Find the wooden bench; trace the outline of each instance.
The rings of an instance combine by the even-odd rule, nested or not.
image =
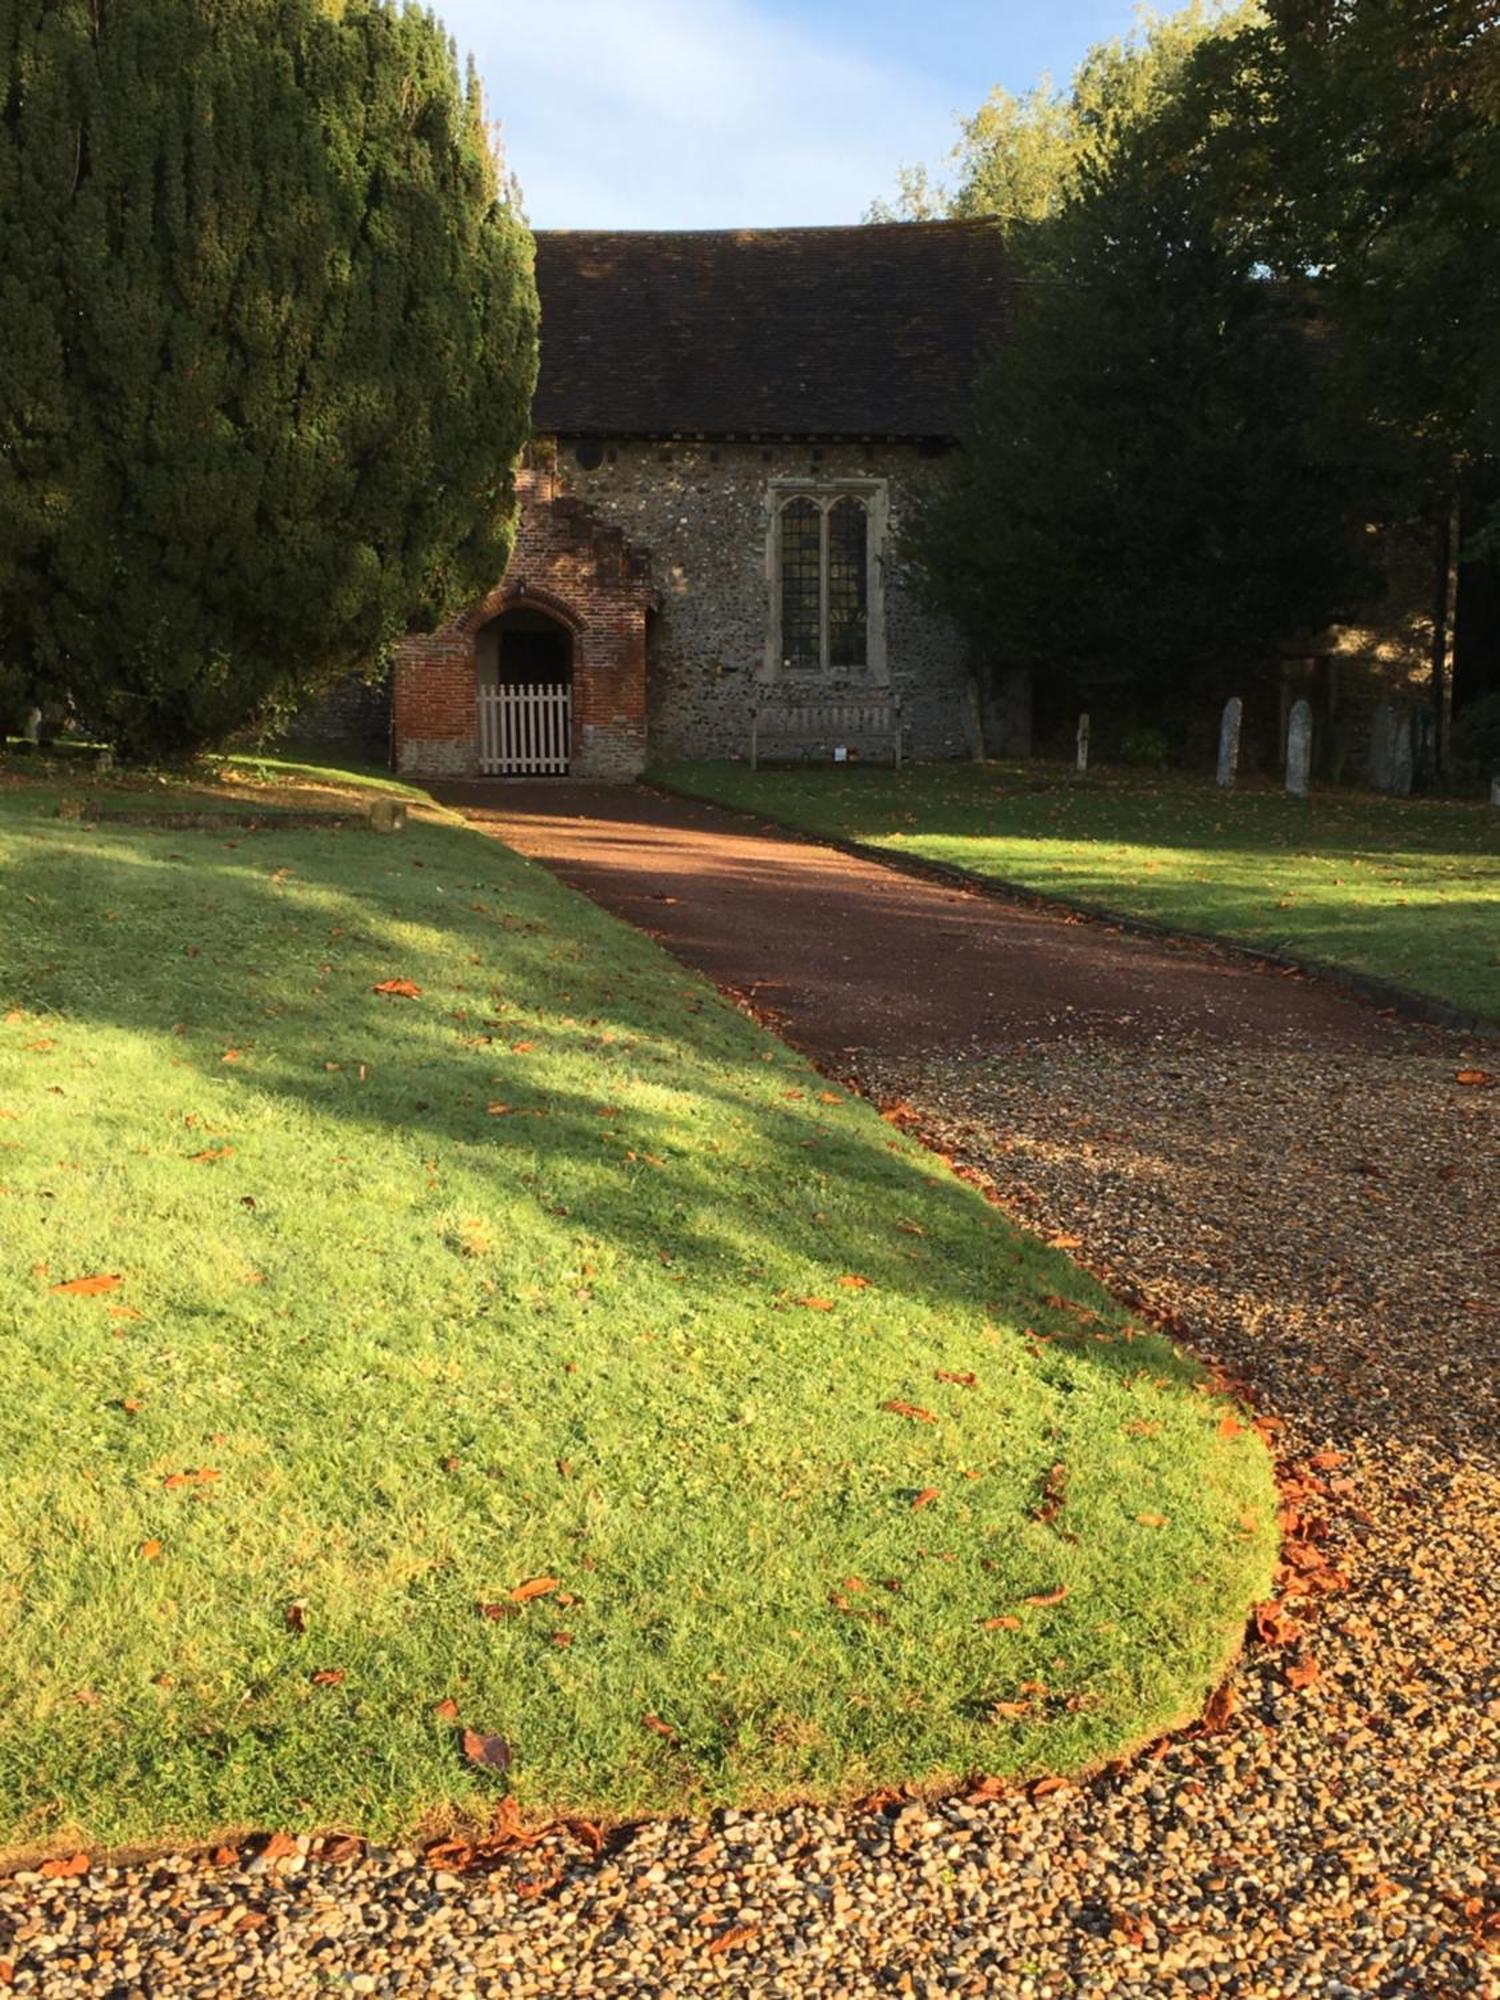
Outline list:
[[[888,694],[839,699],[772,701],[753,712],[750,743],[750,767],[754,771],[768,746],[825,751],[831,759],[835,747],[872,741],[889,747],[896,769],[903,763],[901,705],[899,696]]]

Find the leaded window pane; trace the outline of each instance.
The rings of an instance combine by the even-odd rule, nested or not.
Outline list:
[[[820,665],[821,519],[819,508],[810,500],[799,498],[788,502],[780,512],[781,632],[784,661],[799,668]]]
[[[867,514],[860,500],[845,497],[834,505],[828,516],[828,655],[831,666],[856,667],[865,665],[867,650]]]

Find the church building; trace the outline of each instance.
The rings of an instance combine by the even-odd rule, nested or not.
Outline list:
[[[981,222],[707,232],[540,232],[536,238],[542,353],[532,444],[518,476],[519,530],[509,568],[487,595],[442,629],[401,642],[393,682],[394,763],[413,779],[550,773],[628,780],[653,761],[744,755],[756,709],[767,702],[899,697],[906,753],[920,758],[964,755],[972,722],[971,669],[957,631],[913,597],[893,559],[893,532],[912,482],[962,434],[974,373],[1001,327],[1006,292],[997,231]],[[1025,716],[999,721],[1020,752]]]

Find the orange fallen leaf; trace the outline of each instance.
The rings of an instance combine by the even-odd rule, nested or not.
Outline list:
[[[219,1867],[228,1867],[236,1865],[240,1859],[239,1850],[233,1846],[225,1845],[220,1845],[213,1850],[211,1857],[212,1865]]]
[[[913,1511],[923,1510],[937,1500],[940,1496],[939,1490],[934,1487],[928,1487],[921,1490],[912,1500],[911,1507]]]
[[[1227,1681],[1216,1690],[1205,1707],[1201,1725],[1204,1733],[1217,1733],[1223,1730],[1238,1710],[1239,1704],[1238,1698],[1232,1686]]]
[[[378,983],[372,988],[374,992],[392,997],[413,998],[420,997],[421,990],[412,980],[401,978],[393,978]]]
[[[675,1744],[678,1740],[676,1731],[654,1714],[647,1714],[643,1719],[644,1727],[666,1740]]]
[[[837,1104],[843,1102],[841,1093],[829,1091],[821,1091],[818,1095],[819,1101],[825,1104]]]
[[[1165,1526],[1167,1522],[1167,1516],[1157,1513],[1139,1513],[1136,1518],[1139,1524],[1153,1528],[1159,1528]]]
[[[551,1593],[559,1587],[559,1579],[549,1576],[537,1576],[523,1582],[508,1593],[510,1603],[523,1604]]]
[[[238,1049],[231,1047],[224,1051],[220,1059],[222,1064],[237,1064],[241,1059],[241,1054]]]
[[[1021,1620],[1014,1615],[1003,1614],[979,1620],[979,1630],[1018,1630],[1021,1626]]]
[[[531,1052],[538,1046],[533,1038],[519,1041],[512,1045],[511,1052],[515,1054],[526,1054]]]
[[[116,1273],[82,1277],[52,1285],[49,1289],[53,1294],[75,1296],[92,1296],[111,1291],[122,1283],[122,1274]]]
[[[1029,1713],[1031,1705],[1026,1699],[1017,1701],[996,1701],[990,1705],[989,1714],[992,1719],[1010,1719],[1022,1717]]]
[[[1456,1073],[1455,1081],[1460,1085],[1468,1087],[1483,1087],[1494,1083],[1494,1078],[1492,1074],[1480,1068],[1464,1068]]]
[[[957,1372],[938,1368],[934,1373],[937,1381],[971,1389],[977,1388],[977,1375],[972,1372]]]
[[[1082,1238],[1075,1234],[1067,1233],[1051,1235],[1046,1240],[1051,1248],[1063,1250],[1072,1250],[1082,1246]]]
[[[573,1645],[573,1634],[568,1630],[552,1632],[550,1642],[555,1648],[565,1649]]]
[[[707,1946],[707,1956],[717,1956],[747,1941],[758,1933],[759,1925],[754,1923],[735,1926],[722,1933]]]
[[[845,1289],[858,1291],[869,1288],[871,1281],[866,1277],[856,1274],[846,1274],[840,1276],[837,1280],[838,1285]]]
[[[932,1413],[919,1406],[897,1399],[887,1401],[880,1406],[883,1410],[918,1421],[929,1423],[938,1421]]]
[[[216,1164],[233,1155],[234,1149],[232,1145],[226,1145],[204,1149],[187,1157],[190,1163]]]
[[[1327,1448],[1314,1454],[1308,1462],[1312,1468],[1319,1471],[1335,1470],[1347,1463],[1347,1454],[1334,1448]]]
[[[835,1304],[833,1300],[816,1296],[805,1296],[792,1299],[792,1304],[811,1310],[823,1312],[835,1310]]]
[[[1320,1666],[1314,1657],[1304,1654],[1289,1662],[1284,1670],[1284,1677],[1288,1686],[1295,1691],[1300,1691],[1314,1684],[1320,1677]]]
[[[138,1553],[142,1560],[154,1560],[160,1557],[163,1551],[163,1545],[160,1540],[150,1539],[141,1544]]]
[[[1060,1777],[1046,1776],[1034,1780],[1028,1787],[1028,1795],[1033,1801],[1054,1792],[1067,1788],[1068,1781]]]
[[[346,1670],[340,1669],[322,1669],[314,1672],[311,1676],[312,1684],[318,1686],[338,1686],[346,1679]]]
[[[1229,1440],[1242,1434],[1244,1427],[1236,1416],[1227,1413],[1221,1420],[1218,1426],[1218,1435]]]
[[[80,1851],[69,1856],[51,1859],[43,1862],[39,1871],[45,1878],[58,1880],[79,1878],[89,1874],[90,1862],[88,1853]]]
[[[299,1853],[298,1841],[288,1834],[279,1831],[272,1833],[260,1847],[258,1851],[258,1858],[267,1861],[274,1861],[288,1858]]]
[[[1049,1592],[1028,1595],[1022,1600],[1025,1604],[1035,1607],[1047,1607],[1062,1602],[1069,1594],[1069,1587],[1060,1585]]]
[[[449,1697],[439,1701],[434,1705],[433,1714],[438,1721],[449,1722],[456,1721],[459,1711],[457,1701]]]

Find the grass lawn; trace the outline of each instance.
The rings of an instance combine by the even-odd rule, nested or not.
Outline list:
[[[157,1841],[251,1826],[352,1826],[379,1836],[485,1810],[508,1788],[526,1809],[624,1814],[1089,1765],[1197,1709],[1272,1576],[1275,1500],[1265,1448],[1162,1338],[1140,1330],[1059,1252],[1020,1234],[935,1161],[641,938],[497,844],[436,813],[388,839],[363,831],[187,831],[46,817],[44,790],[0,784],[0,1315],[9,1343],[0,1426],[0,1845]],[[465,1761],[463,1728],[507,1742],[509,1773]]]
[[[1374,976],[1481,1016],[1500,1019],[1500,812],[1484,803],[1394,799],[1331,789],[1300,802],[1279,790],[1242,788],[1226,795],[1204,780],[1099,770],[1082,783],[1060,766],[1031,763],[751,771],[741,763],[666,766],[658,775],[675,787],[823,834],[891,848],[1052,895]]]

